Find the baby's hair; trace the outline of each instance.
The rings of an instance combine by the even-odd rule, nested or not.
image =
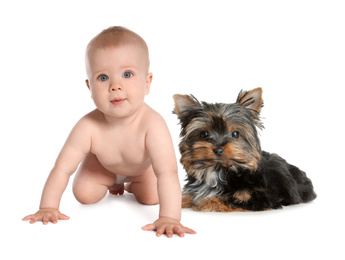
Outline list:
[[[148,47],[144,39],[137,34],[130,30],[124,27],[120,26],[113,26],[104,30],[93,38],[89,43],[86,50],[86,56],[95,49],[101,48],[118,47],[122,45],[131,44],[139,45],[147,56],[148,68],[149,66],[149,54]]]

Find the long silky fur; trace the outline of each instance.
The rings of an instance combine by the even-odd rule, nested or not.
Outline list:
[[[316,198],[312,183],[303,171],[288,163],[278,155],[262,151],[258,135],[257,128],[264,129],[259,116],[263,104],[261,87],[253,90],[240,92],[235,103],[230,104],[220,103],[211,104],[206,102],[200,102],[192,95],[174,95],[175,107],[173,112],[178,116],[181,126],[181,141],[179,145],[181,156],[181,161],[187,173],[187,182],[183,188],[183,195],[194,209],[206,211],[221,211],[228,212],[236,209],[251,210],[255,211],[280,208],[284,206],[312,201]],[[215,149],[222,149],[224,154],[215,156]],[[233,131],[239,131],[240,137],[236,138],[232,136]],[[207,136],[200,134],[203,132],[207,132]]]

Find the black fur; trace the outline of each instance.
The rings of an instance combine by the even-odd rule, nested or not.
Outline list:
[[[303,171],[288,163],[278,155],[262,151],[256,128],[263,128],[259,115],[263,102],[261,96],[262,90],[258,88],[248,92],[241,91],[235,104],[211,104],[204,102],[200,103],[194,96],[175,95],[175,112],[178,116],[181,124],[181,135],[182,139],[180,144],[181,162],[187,172],[187,182],[183,189],[184,198],[190,196],[191,204],[184,207],[192,207],[197,210],[210,211],[219,211],[213,207],[200,209],[199,205],[211,198],[221,198],[222,203],[230,208],[257,211],[280,208],[284,206],[312,201],[316,198],[312,183]]]
[[[289,205],[308,202],[316,198],[316,194],[314,193],[312,184],[310,180],[303,171],[294,166],[289,164],[283,159],[276,154],[272,154],[262,151],[260,163],[256,172],[250,172],[244,169],[237,172],[233,172],[229,171],[227,175],[227,184],[225,185],[224,194],[227,194],[227,202],[234,208],[242,208],[247,210],[258,211],[272,208],[273,209],[277,209]],[[236,202],[233,196],[236,191],[241,191],[247,189],[251,197],[247,202]]]

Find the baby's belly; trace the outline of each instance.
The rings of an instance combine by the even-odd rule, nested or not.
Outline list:
[[[130,176],[136,176],[140,175],[146,171],[151,165],[151,162],[149,158],[145,158],[147,159],[141,161],[131,160],[105,160],[101,157],[97,156],[98,159],[102,166],[109,171],[117,175]]]

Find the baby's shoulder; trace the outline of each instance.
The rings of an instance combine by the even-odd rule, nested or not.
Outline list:
[[[100,121],[100,116],[98,111],[96,110],[93,111],[89,113],[84,116],[77,122],[76,127],[81,128],[86,128],[91,129],[99,125]]]
[[[162,115],[161,115],[156,111],[148,106],[147,105],[148,108],[147,113],[146,111],[145,116],[142,121],[144,122],[142,124],[143,128],[141,129],[146,129],[147,133],[152,133],[154,134],[158,132],[167,131],[167,125]]]
[[[144,114],[143,120],[142,120],[144,124],[148,125],[157,124],[165,122],[162,116],[156,111],[147,105],[146,106],[146,110]]]

